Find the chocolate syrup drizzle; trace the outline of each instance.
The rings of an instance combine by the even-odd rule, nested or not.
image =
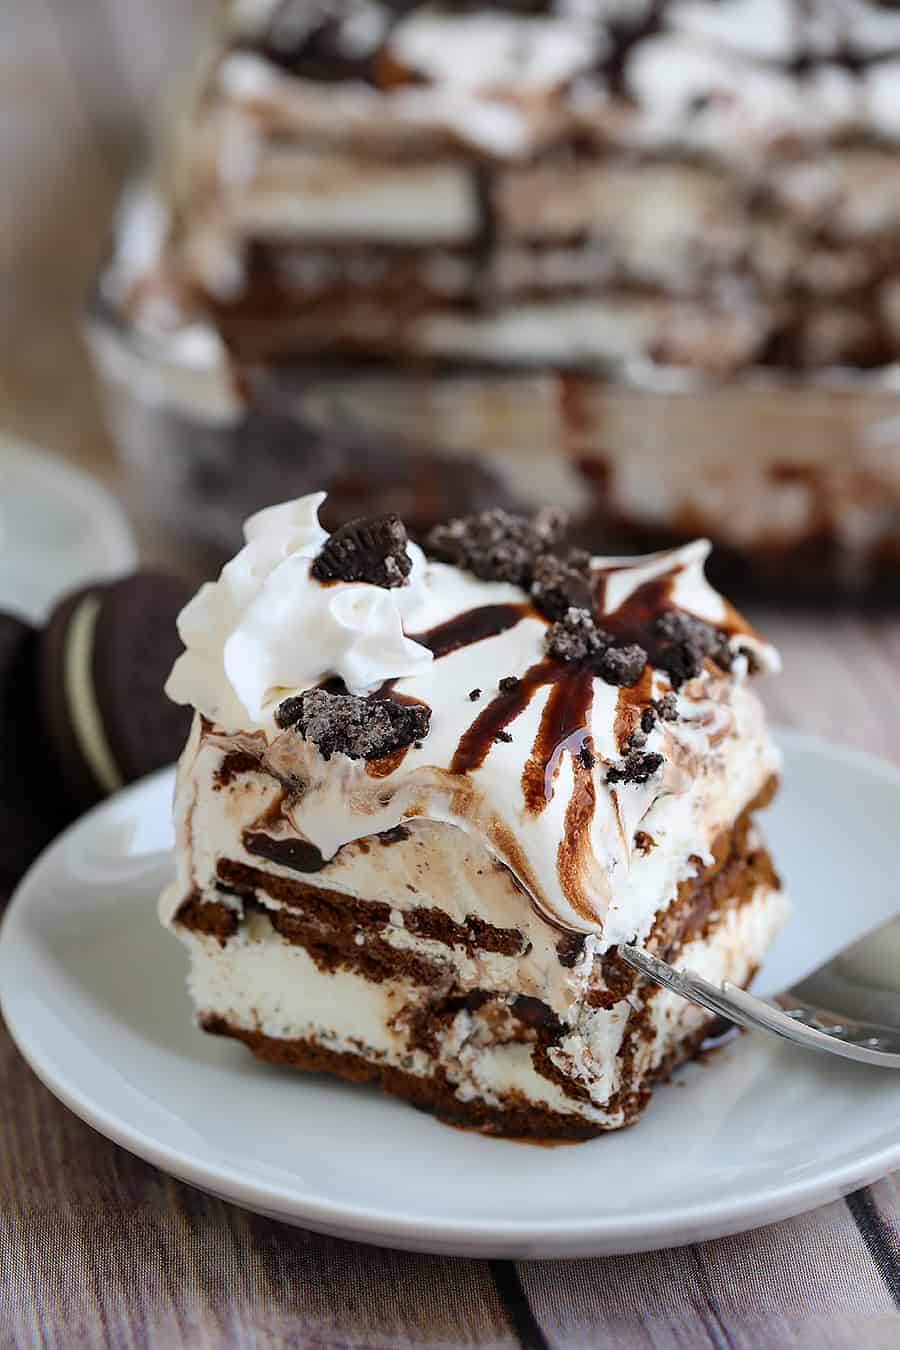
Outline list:
[[[423,632],[407,635],[414,641],[428,648],[436,659],[485,639],[496,636],[518,624],[523,617],[536,614],[530,605],[525,603],[488,605],[468,610],[443,623]]]
[[[462,734],[448,768],[452,774],[469,774],[483,765],[492,747],[527,709],[538,690],[550,686],[538,730],[522,770],[521,783],[525,809],[539,815],[553,798],[555,781],[564,755],[572,756],[574,787],[566,809],[563,837],[559,844],[557,864],[562,887],[577,910],[589,913],[581,896],[581,853],[596,807],[596,788],[592,772],[578,756],[591,740],[590,718],[596,675],[585,665],[546,657],[532,665],[511,687],[497,691]],[[651,698],[656,639],[653,620],[673,606],[678,567],[635,588],[614,611],[605,611],[608,576],[619,569],[611,567],[597,576],[596,605],[602,627],[623,643],[639,643],[648,653],[648,664],[636,685],[619,689],[614,733],[621,749]],[[511,629],[526,616],[546,621],[528,602],[475,607],[427,631],[409,636],[431,650],[436,660]],[[247,849],[300,872],[318,871],[324,863],[320,853],[310,843],[293,838],[277,839],[259,830],[259,821],[255,829],[244,836]],[[369,697],[421,703],[413,696],[395,690],[396,680],[389,680]],[[391,763],[366,765],[376,777],[395,770],[406,754],[407,747],[387,758]],[[729,609],[721,626],[730,633],[749,631],[739,616]],[[331,680],[324,686],[337,688]]]

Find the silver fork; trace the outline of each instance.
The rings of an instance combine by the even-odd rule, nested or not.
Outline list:
[[[738,1025],[779,1036],[804,1047],[887,1068],[900,1068],[900,916],[871,931],[782,993],[763,999],[725,981],[719,986],[689,971],[680,971],[639,948],[627,945],[618,946],[618,954],[634,969],[656,983]]]

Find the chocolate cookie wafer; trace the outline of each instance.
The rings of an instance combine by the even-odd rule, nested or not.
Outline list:
[[[72,801],[83,810],[129,782],[177,759],[187,737],[191,717],[165,697],[162,686],[181,647],[176,628],[177,614],[190,597],[190,590],[176,577],[146,571],[110,584],[88,586],[63,599],[54,612],[41,639],[40,662],[41,713],[47,738],[58,764],[59,774]]]
[[[37,631],[16,616],[0,612],[0,905],[8,898],[25,869],[72,814],[61,797],[57,774],[52,766],[42,734],[38,712]]]

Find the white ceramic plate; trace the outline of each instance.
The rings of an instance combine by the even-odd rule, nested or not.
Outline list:
[[[51,1091],[102,1133],[174,1175],[251,1209],[343,1237],[444,1253],[527,1257],[626,1252],[709,1238],[782,1218],[838,1196],[900,1165],[900,1074],[807,1053],[756,1035],[739,1037],[662,1087],[636,1127],[588,1143],[548,1149],[491,1139],[447,1127],[373,1090],[260,1065],[241,1047],[195,1031],[184,983],[186,960],[178,943],[157,925],[154,898],[166,872],[139,855],[167,845],[171,772],[162,772],[110,799],[69,830],[35,865],[10,905],[0,937],[0,988],[4,1017],[23,1054]],[[765,985],[772,989],[806,972],[848,940],[900,908],[900,771],[877,761],[787,733],[785,785],[767,821],[773,849],[793,892],[797,913],[765,969]]]
[[[56,599],[63,593],[86,582],[122,575],[135,568],[137,556],[134,538],[125,515],[110,493],[95,481],[55,456],[0,434],[0,609],[11,610],[38,624],[44,620]]]

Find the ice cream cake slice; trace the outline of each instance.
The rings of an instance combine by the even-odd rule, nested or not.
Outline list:
[[[637,978],[617,956],[617,943],[636,940],[671,962],[745,986],[786,915],[786,900],[753,818],[776,789],[780,763],[750,676],[777,667],[777,655],[704,580],[705,542],[638,559],[595,559],[567,545],[564,518],[549,509],[530,519],[496,511],[437,527],[419,549],[392,515],[349,523],[329,536],[317,521],[322,494],[265,510],[246,522],[246,546],[184,610],[178,624],[185,648],[168,681],[169,696],[196,709],[176,789],[177,879],[161,900],[162,919],[189,949],[191,991],[203,1029],[241,1040],[263,1059],[380,1085],[447,1120],[514,1137],[585,1138],[632,1122],[647,1102],[652,1082],[694,1051],[711,1027],[706,1014]]]

